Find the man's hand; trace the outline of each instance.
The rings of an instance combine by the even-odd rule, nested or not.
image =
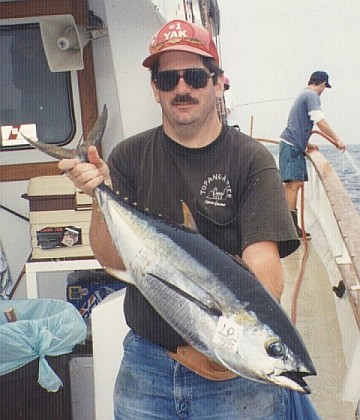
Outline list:
[[[337,149],[343,152],[345,152],[346,148],[345,144],[341,141],[338,140],[335,145]]]
[[[312,153],[310,152],[317,151],[319,150],[319,147],[317,145],[308,143],[307,148],[307,150],[305,151]]]
[[[88,150],[88,162],[81,162],[77,159],[64,159],[59,162],[58,166],[61,171],[68,173],[69,178],[72,180],[75,186],[88,195],[93,196],[94,189],[103,182],[108,186],[112,186],[108,165],[101,159],[95,146],[90,146]]]

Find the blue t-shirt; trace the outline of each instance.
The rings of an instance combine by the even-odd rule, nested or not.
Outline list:
[[[309,88],[305,88],[297,97],[290,111],[288,119],[287,126],[280,136],[283,139],[304,151],[305,151],[314,123],[310,118],[309,113],[315,110],[321,110],[321,104],[319,95]]]

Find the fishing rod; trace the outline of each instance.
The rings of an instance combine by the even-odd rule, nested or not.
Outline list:
[[[28,218],[17,212],[5,206],[0,204],[0,209],[1,209],[8,212],[9,213],[25,221],[29,222],[29,218]]]
[[[300,203],[301,217],[300,224],[302,232],[302,237],[304,245],[304,251],[301,262],[300,269],[295,285],[295,287],[292,298],[291,317],[292,322],[296,325],[297,317],[297,305],[300,291],[301,287],[304,277],[306,266],[310,251],[309,248],[308,240],[306,236],[304,216],[304,206],[305,208],[304,200],[305,202],[304,195],[305,197],[303,184],[300,188]]]

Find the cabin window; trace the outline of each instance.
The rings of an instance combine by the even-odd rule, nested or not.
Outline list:
[[[75,120],[73,110],[73,104],[70,72],[51,73],[49,69],[42,42],[39,24],[22,24],[20,25],[5,25],[0,27],[0,50],[2,61],[0,68],[0,82],[2,89],[0,97],[0,127],[9,126],[14,127],[12,138],[17,139],[17,127],[30,124],[30,133],[36,126],[36,137],[43,142],[59,145],[64,145],[70,142],[75,134]],[[21,149],[29,147],[25,141],[14,141],[14,146],[10,141],[4,142],[4,138],[0,144],[2,150],[8,150]]]

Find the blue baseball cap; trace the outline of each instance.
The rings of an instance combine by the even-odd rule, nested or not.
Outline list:
[[[327,73],[323,71],[315,71],[310,77],[310,79],[308,84],[312,84],[319,85],[325,82],[325,86],[328,88],[331,88],[331,85],[329,83],[329,77]]]

